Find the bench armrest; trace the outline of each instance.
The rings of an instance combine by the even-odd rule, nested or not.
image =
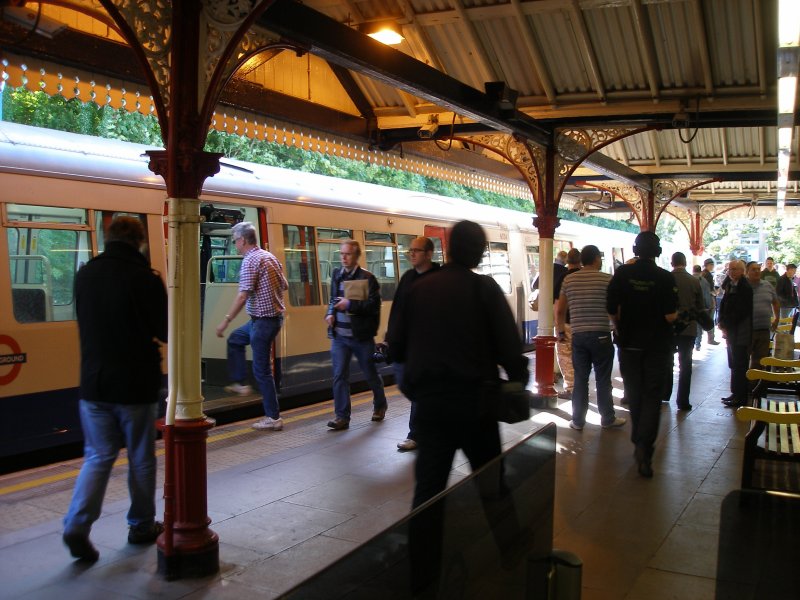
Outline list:
[[[757,369],[748,369],[745,377],[749,380],[763,380],[775,382],[793,383],[800,382],[800,371],[796,372],[780,373],[773,372]]]
[[[795,425],[800,424],[800,412],[774,412],[767,410],[751,407],[739,407],[736,412],[736,418],[741,421],[760,421],[770,423],[789,425]]]
[[[800,360],[791,360],[781,359],[769,356],[770,357],[765,357],[760,360],[760,364],[763,366],[773,367],[792,368],[800,368]]]

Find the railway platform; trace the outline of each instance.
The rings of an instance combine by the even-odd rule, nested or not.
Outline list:
[[[208,444],[208,513],[220,541],[220,573],[206,578],[165,581],[156,571],[156,546],[128,546],[124,515],[128,505],[124,453],[110,481],[102,516],[92,531],[92,540],[100,552],[100,560],[92,566],[73,561],[61,541],[61,520],[67,508],[80,459],[0,477],[0,598],[59,599],[122,598],[206,599],[275,598],[408,514],[412,496],[414,453],[397,452],[396,443],[406,436],[409,405],[395,387],[388,387],[389,409],[384,422],[372,423],[370,393],[355,394],[351,429],[334,433],[325,426],[332,412],[332,401],[284,412],[285,429],[280,432],[258,432],[250,429],[251,420],[211,429]],[[646,480],[637,475],[627,425],[619,430],[601,430],[597,413],[592,408],[586,428],[580,432],[569,429],[569,402],[551,410],[534,411],[530,422],[502,427],[503,442],[508,445],[550,421],[558,426],[556,472],[554,547],[575,553],[583,560],[583,600],[639,600],[749,598],[759,583],[732,566],[742,551],[724,511],[739,487],[745,425],[718,401],[727,393],[728,379],[725,346],[703,347],[695,356],[691,413],[678,413],[673,404],[662,404],[661,430],[654,460],[655,478]],[[464,457],[458,453],[450,482],[470,473]],[[615,404],[622,398],[622,382],[614,371]],[[159,459],[159,487],[163,479],[163,459]]]

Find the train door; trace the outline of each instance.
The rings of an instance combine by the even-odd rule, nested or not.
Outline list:
[[[434,244],[433,262],[437,262],[442,266],[445,262],[447,248],[449,240],[449,229],[441,226],[425,225],[424,231],[424,235],[432,240]]]

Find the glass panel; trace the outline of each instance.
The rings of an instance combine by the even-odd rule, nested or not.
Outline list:
[[[407,252],[411,246],[411,242],[415,239],[415,235],[397,234],[397,242],[399,265],[399,273],[401,275],[411,268],[411,264]]]
[[[495,242],[490,242],[487,251],[485,252],[477,269],[478,273],[491,276],[498,284],[505,294],[511,294],[512,290],[510,267],[510,261],[507,247],[507,243]]]
[[[533,292],[533,284],[539,272],[539,246],[526,246],[526,262],[528,270],[529,284],[528,290]]]
[[[238,283],[239,280],[242,257],[221,256],[223,257],[212,257],[209,262],[209,283]]]
[[[286,599],[330,598],[333,589],[337,598],[365,598],[400,599],[413,598],[508,599],[547,598],[552,576],[551,565],[553,533],[556,426],[551,424],[528,435],[497,458],[334,563],[288,592]]]
[[[33,223],[39,223],[85,225],[87,224],[87,211],[82,209],[15,204],[11,203],[7,205],[7,211],[8,219],[12,221],[29,221]]]
[[[317,283],[317,269],[314,228],[305,226],[283,225],[285,263],[284,268],[289,284],[289,302],[294,306],[320,305],[319,287]]]
[[[387,244],[394,244],[393,234],[389,233],[371,232],[365,232],[365,238],[366,242],[379,242]]]
[[[393,246],[377,246],[368,244],[366,247],[366,261],[365,268],[371,272],[378,280],[381,287],[380,291],[382,300],[391,300],[394,296],[399,278],[397,274],[396,266],[396,248]]]
[[[322,293],[322,303],[327,304],[330,299],[330,283],[333,271],[337,267],[341,266],[340,251],[340,243],[336,242],[319,242],[317,246],[319,259],[319,264],[320,278]]]
[[[73,290],[76,271],[90,259],[88,232],[80,231],[28,228],[20,229],[8,228],[7,233],[13,306],[16,320],[20,323],[75,320],[74,294]]]
[[[444,262],[444,256],[442,242],[440,238],[431,238],[434,245],[434,251],[432,257],[432,261],[438,263],[443,266]]]
[[[334,240],[345,239],[352,239],[352,230],[348,229],[317,228],[317,235],[319,240],[328,239]]]

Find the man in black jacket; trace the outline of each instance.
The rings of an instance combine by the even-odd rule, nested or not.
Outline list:
[[[393,362],[396,385],[401,389],[405,365],[402,361],[395,360],[392,350],[392,340],[403,333],[397,330],[397,324],[400,318],[405,300],[410,292],[413,284],[421,278],[437,272],[441,265],[432,261],[434,249],[433,241],[426,237],[417,237],[411,242],[409,250],[409,260],[412,266],[401,278],[394,296],[389,318],[386,339],[388,346],[389,357]],[[416,402],[410,398],[411,406],[409,420],[409,432],[405,440],[397,444],[398,450],[403,451],[409,451],[417,449],[417,438],[415,417],[416,413]]]
[[[372,421],[383,421],[387,407],[383,382],[377,371],[373,358],[375,347],[374,339],[379,325],[381,300],[379,283],[373,274],[359,266],[358,262],[361,254],[360,246],[357,241],[347,240],[340,245],[340,256],[342,267],[333,271],[330,287],[331,297],[325,319],[329,329],[329,336],[332,340],[331,353],[333,372],[333,389],[335,418],[327,423],[332,430],[343,430],[349,428],[351,411],[350,388],[350,364],[354,354],[373,394],[373,409]]]
[[[129,491],[131,502],[127,517],[129,527],[128,542],[137,544],[154,542],[164,527],[155,520],[155,422],[162,379],[159,343],[167,341],[167,294],[160,276],[152,270],[139,250],[146,238],[142,223],[135,217],[124,216],[114,219],[107,233],[105,251],[85,265],[76,275],[75,292],[81,351],[80,415],[84,438],[84,460],[64,522],[63,540],[74,557],[88,561],[96,561],[100,555],[88,538],[92,525],[100,516],[104,494],[112,467],[122,446],[126,446],[129,465]]]
[[[787,264],[785,273],[778,278],[776,292],[780,302],[780,318],[790,317],[799,304],[798,299],[798,294],[793,281],[795,275],[798,267],[793,263]]]
[[[724,295],[720,304],[719,315],[719,326],[727,342],[728,362],[731,373],[730,387],[732,395],[722,400],[723,404],[732,407],[744,406],[747,402],[749,388],[746,375],[752,338],[753,290],[744,277],[745,265],[741,260],[731,260],[728,269],[728,279],[724,285]]]

